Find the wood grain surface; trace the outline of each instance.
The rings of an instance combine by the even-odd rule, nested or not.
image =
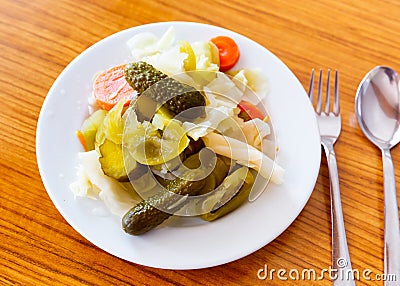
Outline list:
[[[357,87],[366,72],[376,65],[388,65],[400,71],[400,2],[396,0],[337,0],[269,1],[209,0],[201,1],[169,0],[148,1],[142,0],[85,0],[0,0],[0,191],[0,285],[332,285],[328,278],[321,281],[307,281],[259,279],[257,273],[265,264],[274,269],[314,269],[318,271],[331,266],[331,244],[329,182],[326,160],[322,157],[320,173],[313,193],[304,209],[292,225],[275,240],[258,251],[239,260],[223,265],[206,269],[183,271],[160,270],[124,261],[101,250],[85,239],[66,222],[50,200],[40,178],[35,155],[35,136],[37,121],[42,104],[51,85],[66,65],[84,50],[101,39],[123,29],[153,22],[178,20],[213,24],[238,32],[260,43],[280,58],[294,72],[306,89],[312,68],[338,69],[340,74],[342,121],[342,133],[335,147],[339,168],[343,209],[352,264],[355,269],[372,271],[371,279],[383,272],[383,195],[382,164],[379,150],[369,143],[359,129],[354,110],[354,98]],[[399,187],[400,173],[400,152],[395,148],[392,153]],[[357,285],[383,285],[382,281],[368,281],[361,279]]]

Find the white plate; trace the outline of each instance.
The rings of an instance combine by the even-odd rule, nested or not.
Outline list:
[[[316,121],[312,107],[302,86],[287,66],[265,48],[243,36],[225,29],[204,24],[180,22],[165,22],[141,26],[122,31],[102,40],[86,50],[70,63],[55,81],[44,102],[39,118],[37,130],[37,157],[40,173],[47,192],[57,208],[70,225],[88,240],[103,250],[116,256],[138,264],[160,268],[175,269],[192,269],[208,267],[222,264],[241,258],[263,247],[283,232],[295,219],[304,207],[312,192],[318,174],[320,162],[320,140]],[[160,36],[172,25],[175,27],[177,38],[191,41],[206,40],[218,35],[226,35],[235,39],[241,51],[241,56],[237,67],[261,68],[269,79],[270,92],[268,96],[266,105],[273,121],[279,148],[278,161],[286,170],[284,185],[269,185],[266,191],[255,202],[246,204],[226,217],[211,223],[196,224],[191,226],[164,227],[138,237],[126,235],[122,230],[119,217],[92,211],[102,206],[101,202],[88,199],[75,199],[69,188],[70,183],[76,180],[76,169],[78,162],[78,153],[82,149],[74,134],[87,115],[87,99],[90,93],[93,76],[99,71],[124,62],[129,62],[130,54],[125,42],[134,35],[141,32],[151,32]]]

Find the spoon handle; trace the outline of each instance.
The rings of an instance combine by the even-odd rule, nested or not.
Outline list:
[[[385,283],[386,286],[391,285],[399,285],[400,277],[400,231],[399,224],[398,207],[396,193],[396,186],[393,163],[389,149],[382,149],[382,153],[384,176],[384,253],[384,272],[386,275],[390,275]]]
[[[337,164],[336,157],[333,147],[333,142],[329,139],[325,139],[321,142],[324,148],[326,154],[329,171],[330,183],[331,210],[332,232],[332,268],[335,272],[336,279],[333,281],[333,285],[337,286],[342,285],[355,285],[349,253],[346,236],[341,202]]]

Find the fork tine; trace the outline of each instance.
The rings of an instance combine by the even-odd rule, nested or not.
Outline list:
[[[325,113],[328,114],[329,114],[330,110],[330,69],[328,69],[326,83],[326,90],[325,107]]]
[[[335,74],[334,91],[334,103],[333,112],[337,117],[340,113],[340,109],[339,92],[339,85],[338,72],[336,69]]]
[[[311,102],[311,104],[313,104],[313,100],[314,96],[313,97],[314,91],[314,69],[312,69],[311,77],[310,82],[308,93],[309,98]]]
[[[320,69],[319,78],[318,89],[318,93],[316,107],[316,112],[319,116],[321,114],[322,108],[322,69]]]

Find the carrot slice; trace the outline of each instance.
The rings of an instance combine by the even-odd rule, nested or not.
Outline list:
[[[219,51],[220,61],[220,72],[224,72],[230,69],[236,64],[239,59],[240,55],[239,49],[236,43],[232,38],[225,36],[217,36],[219,37],[212,38],[210,41],[216,45]]]
[[[80,130],[77,130],[76,133],[76,135],[83,148],[85,152],[89,150],[88,149],[87,147],[85,138],[83,134]]]
[[[124,76],[125,63],[111,68],[100,73],[95,79],[93,93],[97,103],[99,107],[105,110],[109,110],[120,101],[122,100],[126,101],[125,106],[129,105],[130,101],[136,96],[135,90],[129,85]]]

